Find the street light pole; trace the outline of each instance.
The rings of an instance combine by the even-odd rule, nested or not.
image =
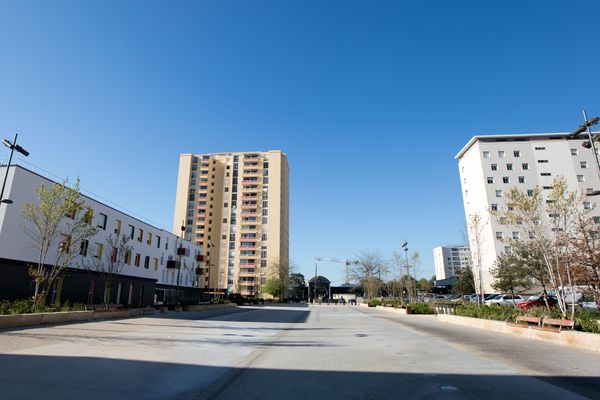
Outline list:
[[[182,221],[181,231],[180,244],[177,248],[178,264],[177,285],[176,302],[176,306],[179,306],[180,298],[180,279],[181,263],[183,246],[184,234],[185,228],[184,221]]]
[[[592,150],[596,162],[595,162],[598,173],[600,177],[600,162],[596,146],[594,142],[594,138],[590,127],[596,124],[600,121],[600,117],[593,117],[592,119],[588,120],[587,114],[585,110],[582,111],[584,118],[584,124],[580,126],[569,135],[572,139],[576,139],[582,132],[587,132],[588,140],[587,142],[583,142],[582,145],[584,147]],[[589,196],[593,196],[600,195],[600,190],[595,190],[585,195]]]
[[[3,144],[7,147],[11,149],[8,163],[6,167],[6,170],[1,190],[0,191],[0,203],[11,204],[12,200],[3,198],[8,175],[12,160],[13,154],[15,150],[20,153],[27,157],[29,154],[29,152],[17,144],[18,134],[15,134],[15,137],[12,143],[7,139],[3,139]]]

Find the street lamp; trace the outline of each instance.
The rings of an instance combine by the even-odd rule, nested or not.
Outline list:
[[[589,121],[585,110],[583,110],[584,121],[585,123],[581,125],[576,129],[569,134],[570,138],[574,139],[578,138],[581,133],[587,132],[588,140],[582,143],[583,148],[592,149],[594,155],[599,176],[600,176],[600,162],[598,156],[597,149],[594,142],[594,138],[591,131],[591,126],[595,125],[600,121],[600,117],[593,117]],[[595,190],[586,194],[586,196],[595,196],[600,195],[600,190]]]
[[[206,260],[207,265],[206,286],[208,292],[208,296],[209,300],[211,299],[210,282],[211,272],[211,268],[212,266],[210,262],[210,248],[214,248],[214,247],[213,243],[209,240],[207,242],[208,248]]]
[[[177,248],[178,264],[177,285],[176,302],[176,306],[179,306],[180,296],[180,278],[181,264],[182,254],[184,250],[183,245],[185,226],[182,221],[181,232],[180,244]]]
[[[9,204],[13,204],[12,200],[3,198],[5,187],[7,180],[9,169],[11,165],[13,154],[15,150],[20,153],[26,157],[29,156],[29,152],[23,148],[19,145],[17,143],[18,134],[15,134],[15,137],[12,143],[7,139],[3,139],[3,144],[7,147],[11,149],[10,155],[3,182],[2,187],[0,191],[0,203]]]
[[[408,244],[406,240],[405,239],[403,243],[401,246],[405,253],[406,265],[407,275],[409,279],[409,281],[411,277],[409,269],[410,268],[408,258]],[[408,288],[409,292],[409,302],[413,303],[412,302],[412,299],[413,291],[410,287]],[[415,293],[416,291],[416,282],[412,282],[415,286]],[[415,301],[416,303],[416,298]]]

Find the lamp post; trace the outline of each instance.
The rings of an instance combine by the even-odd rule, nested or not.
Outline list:
[[[18,134],[15,134],[14,142],[13,140],[12,144],[8,139],[3,139],[3,144],[7,147],[11,149],[8,164],[6,167],[6,170],[3,182],[2,187],[0,191],[0,203],[8,204],[12,204],[12,200],[3,198],[5,187],[7,180],[9,169],[11,165],[13,154],[15,150],[20,153],[27,157],[29,154],[29,152],[17,144]]]
[[[409,292],[409,302],[413,303],[412,302],[413,293],[415,296],[415,304],[416,302],[417,293],[416,284],[416,276],[412,277],[411,276],[410,271],[410,267],[408,259],[408,244],[406,240],[404,240],[404,242],[401,247],[402,247],[405,253],[406,264],[407,274],[408,278],[413,280],[414,289],[408,288]],[[414,268],[413,270],[413,276],[414,274]]]
[[[600,177],[600,162],[595,144],[593,135],[591,131],[591,126],[595,125],[600,121],[600,117],[594,117],[588,120],[587,114],[585,110],[583,110],[584,124],[581,125],[576,129],[569,134],[570,138],[574,139],[578,138],[581,133],[587,132],[588,140],[582,143],[582,146],[588,149],[592,149],[594,157],[596,162],[596,168]],[[589,196],[595,196],[600,195],[600,190],[595,190],[585,195]]]
[[[181,262],[183,249],[183,245],[185,226],[182,221],[181,231],[180,244],[177,248],[178,264],[177,284],[176,301],[176,306],[179,306],[180,298],[180,282]]]

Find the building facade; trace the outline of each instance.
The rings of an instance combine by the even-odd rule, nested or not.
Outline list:
[[[287,156],[279,150],[274,151],[203,154],[181,154],[180,158],[173,231],[177,232],[184,226],[185,237],[203,248],[203,254],[207,254],[202,277],[202,286],[211,289],[226,289],[230,292],[253,297],[261,296],[260,287],[280,266],[287,270],[289,257],[289,174]]]
[[[459,274],[462,268],[472,268],[470,249],[468,245],[447,245],[445,246],[439,246],[433,249],[435,268],[436,280],[442,280],[454,277],[455,275]]]
[[[84,195],[79,195],[89,216],[89,223],[97,229],[97,234],[81,243],[70,243],[78,253],[70,267],[59,277],[50,291],[49,301],[68,301],[89,304],[103,303],[106,287],[100,275],[107,272],[102,266],[111,245],[124,235],[129,239],[127,244],[131,249],[121,269],[114,274],[113,284],[107,299],[111,303],[134,307],[152,305],[157,301],[172,300],[179,285],[181,298],[200,299],[199,270],[202,247],[183,240],[173,233],[156,227],[106,204]],[[12,165],[9,170],[4,197],[11,199],[13,204],[0,204],[0,299],[29,298],[33,293],[33,282],[27,271],[28,266],[37,263],[39,251],[34,248],[31,238],[25,232],[31,223],[21,215],[23,203],[40,204],[36,189],[43,185],[48,188],[56,182],[23,167]],[[48,251],[47,265],[54,265],[62,242],[57,241]],[[0,168],[0,174],[4,177],[6,166]]]
[[[592,150],[582,147],[583,139],[572,139],[565,133],[548,134],[474,136],[457,155],[465,213],[467,220],[470,245],[474,269],[478,269],[476,251],[478,247],[481,270],[475,271],[473,275],[482,277],[484,290],[491,293],[493,280],[490,271],[498,255],[511,251],[510,240],[520,240],[523,233],[517,227],[502,224],[490,212],[505,209],[505,195],[509,189],[516,186],[524,193],[530,195],[535,187],[540,188],[545,202],[552,189],[553,180],[557,177],[562,177],[566,180],[569,190],[587,193],[600,189],[600,181],[595,159]],[[593,208],[597,197],[587,197],[584,207]],[[471,222],[474,215],[480,216],[479,229],[475,229]],[[600,210],[594,210],[595,216]]]

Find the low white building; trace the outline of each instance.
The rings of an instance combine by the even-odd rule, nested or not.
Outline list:
[[[484,291],[493,292],[491,285],[493,281],[490,271],[498,255],[511,251],[510,241],[520,239],[523,233],[516,227],[501,224],[489,211],[506,209],[505,194],[515,186],[528,195],[536,187],[540,187],[545,200],[552,189],[553,180],[560,176],[566,180],[569,190],[587,193],[600,189],[600,181],[593,151],[582,146],[584,138],[572,139],[565,133],[536,134],[475,136],[465,145],[455,157],[458,161],[465,213],[468,223],[475,214],[481,217],[480,229],[481,233],[479,243]],[[475,252],[477,247],[474,232],[471,226],[468,230],[471,252]],[[593,208],[598,197],[588,197],[583,207]],[[472,254],[473,265],[477,270],[476,255]],[[595,208],[593,215],[600,215],[600,209]],[[480,271],[474,271],[476,278]]]
[[[471,268],[471,257],[469,245],[447,245],[445,246],[439,246],[433,249],[435,268],[436,280],[442,280],[451,278],[460,273],[462,268]]]
[[[132,249],[121,270],[115,278],[110,303],[137,306],[154,304],[156,296],[160,302],[166,297],[173,297],[177,287],[181,288],[180,297],[199,297],[200,290],[197,286],[201,271],[201,247],[190,242],[184,241],[168,231],[156,227],[106,204],[82,194],[81,198],[92,217],[91,222],[98,232],[85,243],[72,243],[80,252],[68,270],[57,279],[49,294],[49,301],[55,300],[88,303],[102,303],[105,289],[94,270],[94,258],[101,258],[109,237],[119,238],[125,235],[129,238],[128,244]],[[56,182],[23,167],[14,165],[10,167],[3,197],[12,200],[12,204],[0,204],[0,299],[28,298],[33,294],[33,283],[27,272],[28,265],[37,263],[39,252],[32,245],[32,240],[23,229],[31,223],[22,217],[21,210],[25,202],[40,204],[35,190],[43,185],[49,187]],[[47,265],[55,263],[58,246],[58,242],[49,252]],[[4,177],[7,168],[3,165],[0,169],[0,176]],[[177,247],[183,248],[181,255],[177,255]]]

